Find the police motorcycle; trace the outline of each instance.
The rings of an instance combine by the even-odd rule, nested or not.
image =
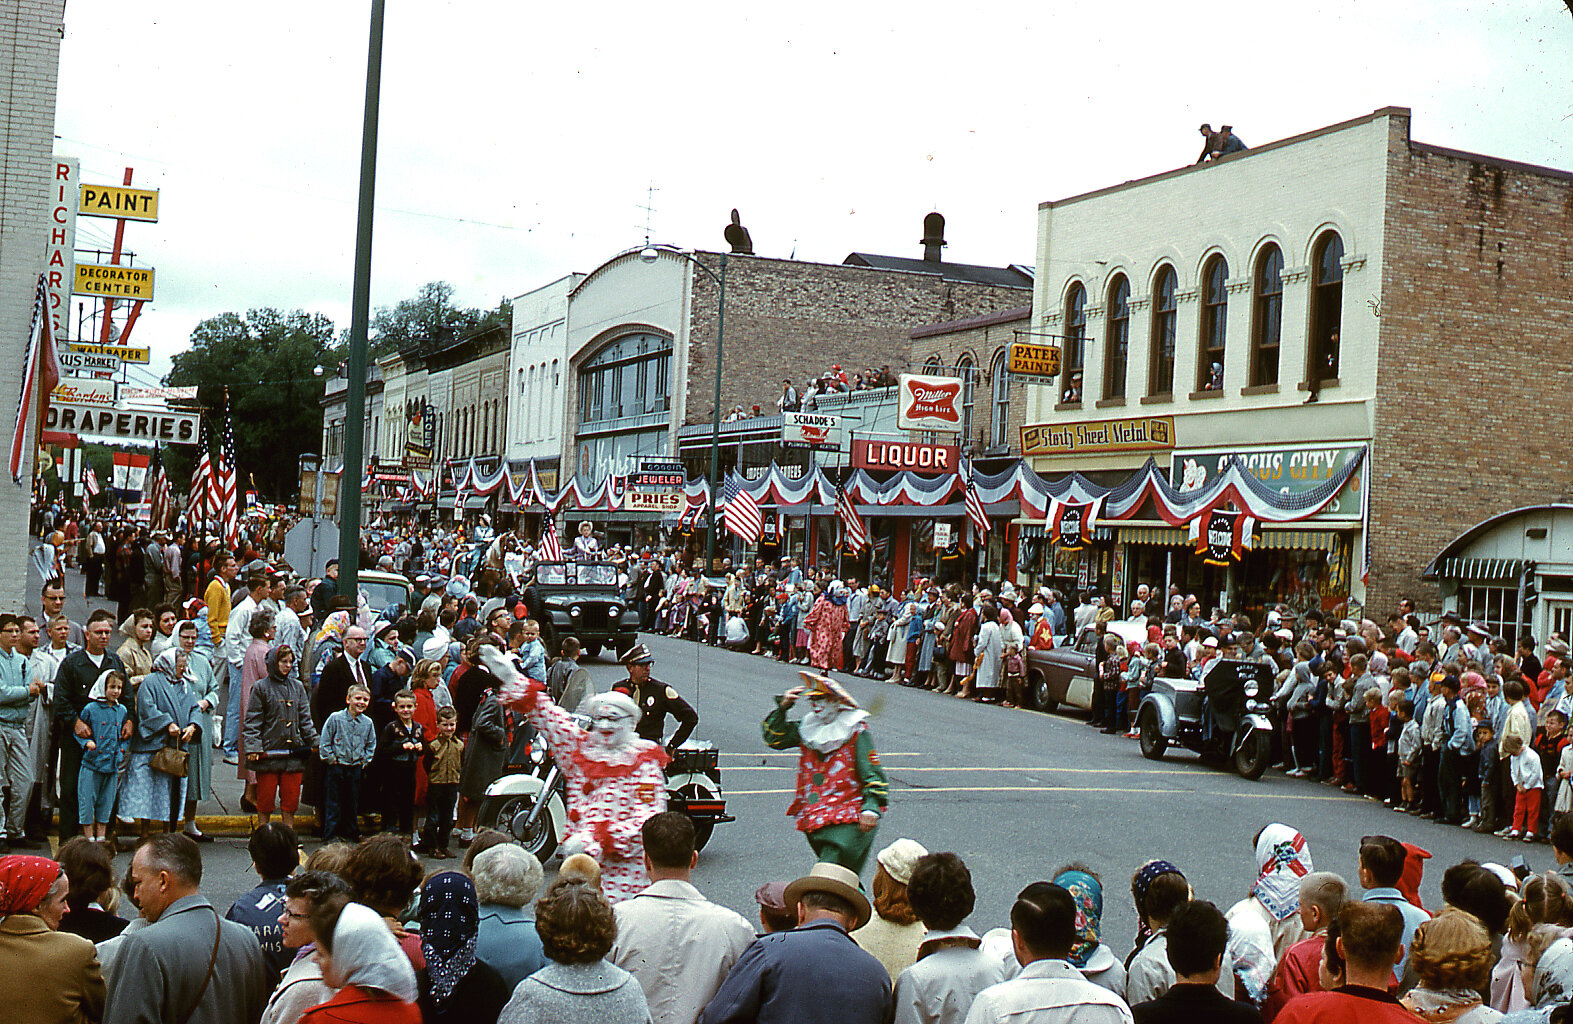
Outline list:
[[[1151,690],[1142,700],[1137,711],[1137,727],[1142,755],[1160,761],[1170,743],[1176,743],[1200,754],[1204,760],[1227,761],[1244,778],[1255,781],[1262,775],[1272,758],[1273,728],[1267,715],[1275,674],[1271,666],[1252,662],[1215,659],[1200,680],[1155,677]]]
[[[477,820],[479,825],[499,830],[517,841],[544,863],[569,831],[565,778],[542,736],[538,734],[526,753],[529,763],[515,766],[488,787]],[[716,824],[736,820],[727,812],[718,763],[719,752],[712,743],[690,739],[683,743],[666,767],[667,809],[685,814],[694,824],[696,850],[705,847]],[[589,717],[574,713],[574,721],[582,728],[589,728]]]

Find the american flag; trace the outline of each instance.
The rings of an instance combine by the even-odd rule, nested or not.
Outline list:
[[[967,515],[980,537],[986,537],[991,527],[990,520],[979,495],[969,475],[966,488],[965,507]]]
[[[226,387],[225,394],[225,425],[216,473],[218,489],[218,508],[223,528],[224,543],[232,550],[238,547],[240,536],[235,451],[232,418]]]
[[[843,525],[844,533],[844,545],[847,550],[858,552],[869,545],[869,536],[867,528],[843,487],[837,486],[836,509]]]
[[[722,495],[722,509],[724,526],[747,543],[756,543],[763,533],[763,517],[756,499],[742,487],[736,474],[729,474]]]
[[[553,512],[549,509],[544,513],[541,536],[538,551],[538,561],[562,561],[563,555],[559,534],[555,526],[555,518]]]
[[[89,465],[85,467],[84,480],[84,487],[87,494],[90,498],[95,497],[99,494],[101,489],[98,482],[94,469]]]
[[[150,505],[150,525],[153,530],[161,529],[166,525],[171,506],[171,494],[167,475],[163,466],[159,450],[155,449],[154,459],[157,465],[147,489]]]
[[[201,522],[206,521],[215,509],[216,488],[210,452],[210,440],[205,417],[200,426],[197,460],[194,465],[189,489],[187,512],[191,527],[195,531]]]
[[[14,482],[20,483],[24,464],[31,465],[27,455],[27,436],[39,418],[39,409],[47,410],[51,394],[60,381],[60,373],[51,326],[51,318],[46,276],[40,275],[35,301],[31,331],[25,349],[21,388],[17,408],[17,419],[10,448],[9,467]],[[35,437],[35,447],[43,440]]]

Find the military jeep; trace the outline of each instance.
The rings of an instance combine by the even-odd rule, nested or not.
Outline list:
[[[624,598],[618,586],[618,570],[615,564],[596,562],[549,561],[537,563],[527,577],[523,597],[530,616],[541,624],[541,640],[552,657],[559,656],[561,636],[575,636],[582,642],[585,655],[594,658],[609,646],[619,656],[637,643],[640,612]]]

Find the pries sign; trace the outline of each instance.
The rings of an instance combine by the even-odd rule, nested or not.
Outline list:
[[[962,429],[962,409],[961,396],[963,384],[961,378],[910,374],[903,374],[899,376],[897,429],[959,433]]]

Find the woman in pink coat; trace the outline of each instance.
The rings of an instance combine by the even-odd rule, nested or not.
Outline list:
[[[820,598],[809,612],[803,624],[809,633],[810,663],[822,670],[842,670],[842,645],[848,622],[846,607],[848,592],[844,584],[837,580]]]

